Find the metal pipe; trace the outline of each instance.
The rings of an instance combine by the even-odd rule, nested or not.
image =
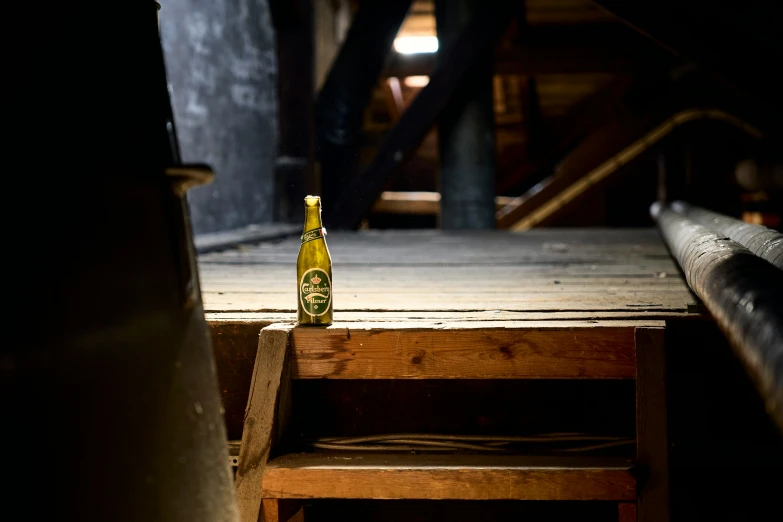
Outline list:
[[[694,222],[726,236],[743,246],[759,257],[773,264],[776,268],[783,269],[783,234],[763,226],[749,223],[695,206],[682,201],[676,201],[671,204],[672,209]]]
[[[654,203],[650,210],[672,254],[677,260],[690,287],[703,302],[727,337],[752,378],[765,403],[768,412],[783,432],[783,273],[741,245],[694,222],[660,203]]]

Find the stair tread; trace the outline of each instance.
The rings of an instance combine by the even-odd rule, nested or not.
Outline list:
[[[583,456],[465,455],[357,453],[302,453],[285,455],[268,463],[264,471],[262,497],[267,498],[457,499],[490,500],[512,499],[522,500],[635,500],[636,482],[632,474],[633,462],[627,458]]]

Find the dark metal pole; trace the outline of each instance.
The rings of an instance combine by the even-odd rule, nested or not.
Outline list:
[[[672,209],[698,224],[728,237],[737,243],[743,246],[759,257],[771,263],[779,269],[783,269],[783,234],[763,226],[749,223],[695,206],[682,201],[672,202]]]
[[[682,269],[690,287],[703,302],[729,340],[754,381],[766,405],[767,411],[783,431],[783,273],[742,246],[720,234],[716,233],[661,204],[655,203],[651,208],[651,214],[656,221],[670,250]]]
[[[492,48],[487,48],[486,59],[478,59],[441,114],[438,127],[440,162],[441,216],[441,229],[495,229],[495,206],[496,174],[493,101],[492,92],[493,61],[491,57]],[[436,0],[437,33],[440,48],[449,49],[480,9],[493,9],[493,3],[480,0]]]

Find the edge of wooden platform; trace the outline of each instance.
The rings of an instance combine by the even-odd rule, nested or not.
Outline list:
[[[547,322],[424,323],[342,323],[327,327],[296,327],[291,331],[292,377],[296,379],[452,379],[520,379],[632,379],[636,377],[635,328],[657,322],[561,322]]]
[[[544,457],[477,455],[419,455],[397,454],[346,455],[336,454],[289,454],[269,462],[264,470],[262,498],[424,499],[503,500],[631,500],[636,499],[636,481],[631,472],[632,462],[626,459],[585,457]]]

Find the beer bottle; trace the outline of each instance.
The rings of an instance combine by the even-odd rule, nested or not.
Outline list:
[[[325,239],[326,232],[322,225],[321,216],[321,201],[319,196],[306,196],[305,201],[305,212],[304,229],[297,261],[297,320],[300,325],[330,325],[333,321],[332,286],[332,264],[330,255]]]

